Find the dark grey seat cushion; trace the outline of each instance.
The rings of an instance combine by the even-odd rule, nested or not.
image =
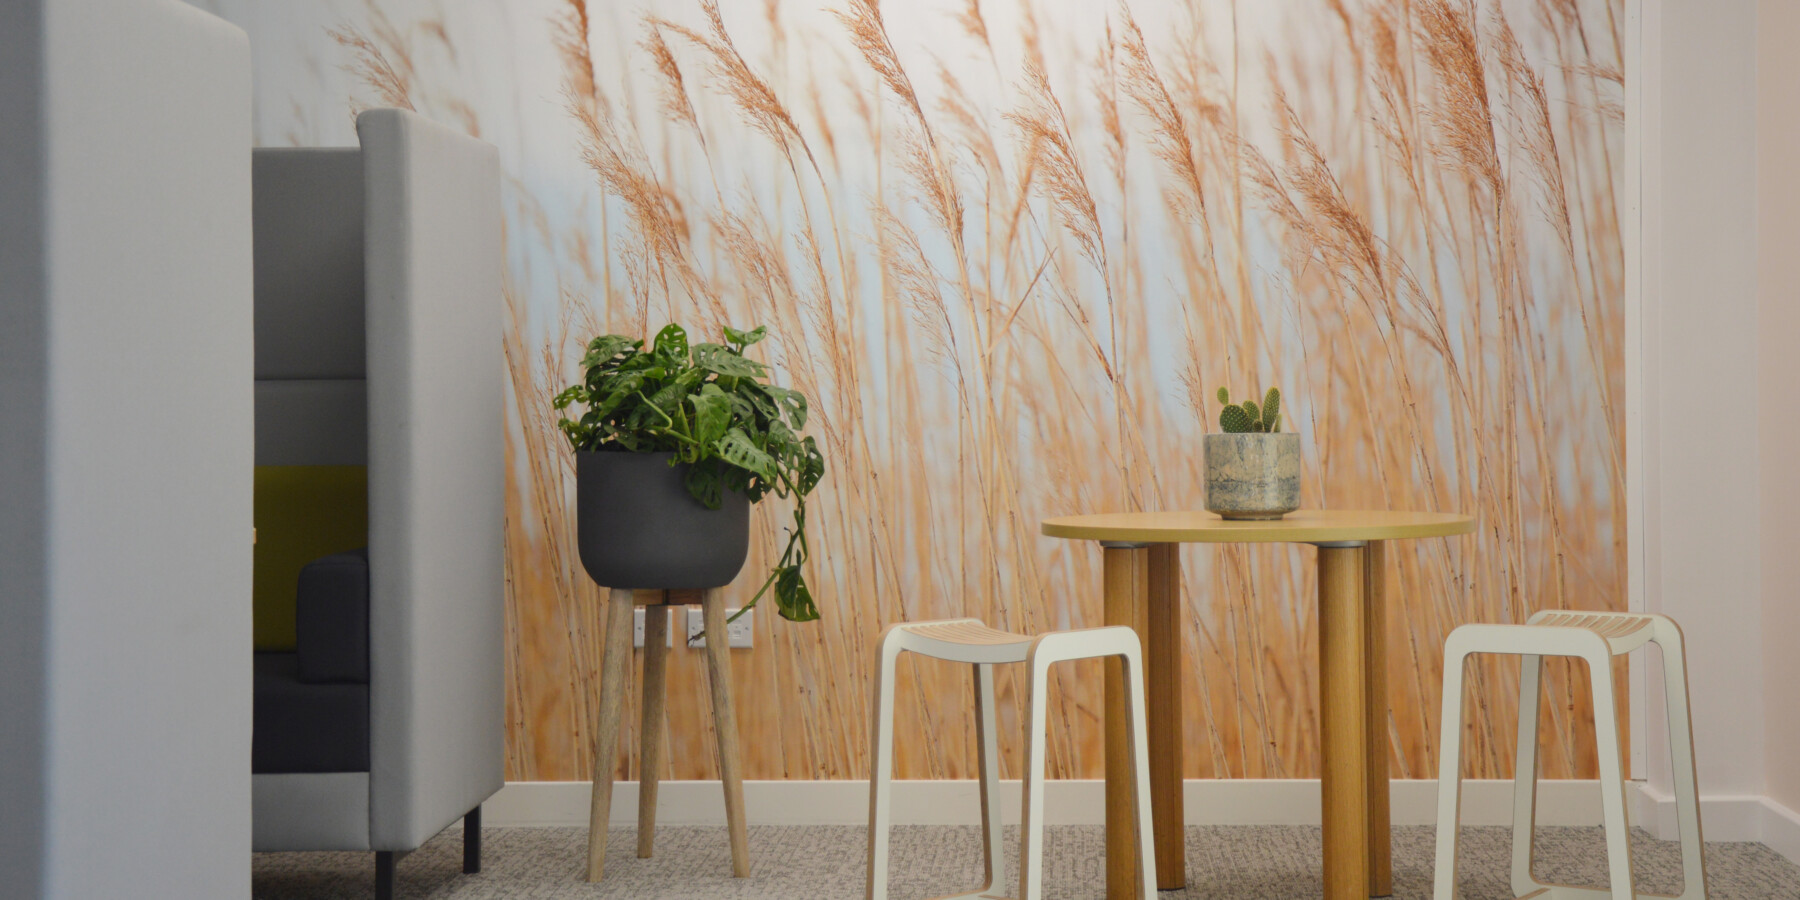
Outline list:
[[[255,652],[252,769],[254,774],[340,772],[369,771],[369,685],[352,683],[309,684],[300,680],[298,654],[283,652]]]
[[[299,680],[308,683],[369,683],[369,567],[365,548],[316,559],[300,571],[296,599],[296,644]]]

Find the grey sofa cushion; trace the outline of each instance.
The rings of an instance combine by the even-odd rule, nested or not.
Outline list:
[[[364,209],[362,153],[356,148],[257,148],[252,155],[253,200],[255,377],[259,380],[324,379],[363,379],[365,370],[364,311]]]
[[[295,653],[261,652],[254,654],[254,703],[252,753],[252,773],[364,772],[369,770],[369,685],[348,683],[312,684],[299,680],[299,661]]]
[[[300,572],[296,600],[296,644],[299,680],[306,683],[369,683],[369,573],[367,548],[324,557],[307,564]]]
[[[359,379],[341,380],[258,380],[255,384],[255,459],[257,466],[367,465],[367,442],[366,382]]]

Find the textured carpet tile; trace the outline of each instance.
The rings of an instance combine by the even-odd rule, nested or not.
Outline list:
[[[864,896],[866,829],[840,826],[776,827],[751,827],[752,878],[731,879],[727,838],[723,827],[666,827],[658,829],[654,859],[637,860],[635,829],[618,827],[611,832],[605,881],[584,883],[586,831],[578,828],[489,828],[484,833],[484,872],[462,876],[460,828],[451,829],[399,862],[398,897],[440,900],[566,900],[570,898],[736,898],[740,900],[849,900]],[[1186,837],[1189,884],[1185,891],[1159,893],[1159,900],[1299,900],[1321,895],[1320,832],[1318,827],[1189,827]],[[916,826],[892,830],[890,897],[900,900],[938,896],[979,886],[982,866],[979,828]],[[257,854],[253,863],[253,896],[259,900],[364,900],[373,896],[373,855],[366,853]],[[1761,844],[1715,843],[1706,847],[1711,900],[1800,900],[1800,869]],[[1098,898],[1104,896],[1103,833],[1098,826],[1066,826],[1046,830],[1046,898]],[[1541,829],[1536,848],[1539,880],[1600,885],[1606,874],[1603,835],[1598,828]],[[1503,828],[1465,828],[1458,862],[1462,900],[1509,900],[1510,832]],[[1424,826],[1394,829],[1394,896],[1400,900],[1427,900],[1431,895],[1435,831]],[[1674,893],[1680,885],[1679,848],[1637,831],[1632,842],[1639,893]],[[1008,828],[1006,895],[1016,891],[1016,828]]]

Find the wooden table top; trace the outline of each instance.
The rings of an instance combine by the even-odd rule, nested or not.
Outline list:
[[[1473,533],[1477,522],[1473,516],[1451,513],[1369,510],[1301,510],[1274,521],[1227,520],[1206,511],[1165,511],[1068,516],[1047,519],[1042,522],[1042,534],[1058,538],[1135,543],[1340,542],[1440,537]]]

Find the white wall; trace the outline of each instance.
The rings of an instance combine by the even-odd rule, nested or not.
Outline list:
[[[1744,0],[1699,4],[1673,0],[1642,0],[1641,92],[1643,241],[1634,275],[1642,302],[1641,387],[1637,394],[1641,434],[1630,461],[1641,497],[1642,528],[1633,553],[1645,608],[1676,616],[1686,631],[1704,823],[1710,840],[1761,840],[1800,862],[1800,617],[1800,471],[1800,346],[1800,177],[1792,164],[1800,143],[1800,5],[1787,0]],[[1650,758],[1648,822],[1673,836],[1664,721],[1652,702],[1645,735]]]
[[[1642,468],[1645,531],[1641,558],[1644,608],[1674,616],[1686,632],[1700,788],[1707,795],[1761,794],[1764,756],[1758,446],[1759,375],[1752,336],[1757,333],[1756,157],[1756,4],[1751,0],[1711,3],[1647,0],[1644,9],[1643,232],[1642,274],[1643,452],[1629,463]],[[1651,784],[1665,792],[1670,781],[1661,712],[1653,702],[1647,730]]]
[[[1790,810],[1800,810],[1800,622],[1800,462],[1800,57],[1793,48],[1800,39],[1800,5],[1788,0],[1761,0],[1758,7],[1757,36],[1758,325],[1757,336],[1761,510],[1760,522],[1762,631],[1765,673],[1763,701],[1767,795]]]
[[[0,341],[0,490],[0,692],[1,893],[9,897],[244,897],[249,888],[251,421],[250,67],[243,32],[175,0],[25,0],[0,6],[0,257],[4,309]]]

